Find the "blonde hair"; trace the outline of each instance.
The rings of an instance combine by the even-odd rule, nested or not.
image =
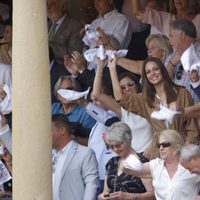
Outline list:
[[[146,41],[146,45],[148,48],[150,41],[155,40],[158,48],[162,50],[164,54],[163,61],[164,62],[169,55],[173,52],[173,50],[168,37],[162,34],[151,34],[151,35],[147,37]]]
[[[176,130],[170,129],[165,129],[167,130],[163,130],[160,134],[160,138],[162,136],[166,138],[168,141],[169,142],[176,147],[178,153],[180,154],[182,148],[184,143],[183,144],[183,140],[181,136]]]

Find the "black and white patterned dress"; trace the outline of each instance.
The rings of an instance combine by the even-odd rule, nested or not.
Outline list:
[[[146,191],[146,190],[140,178],[124,173],[124,172],[119,175],[119,176],[117,175],[118,167],[118,162],[120,158],[121,157],[117,156],[110,159],[106,165],[107,177],[107,183],[109,190],[110,188],[110,193],[118,191],[121,191],[131,193],[145,193]]]

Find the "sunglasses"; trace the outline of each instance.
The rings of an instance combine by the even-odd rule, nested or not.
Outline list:
[[[184,70],[182,65],[180,65],[177,72],[176,73],[176,78],[177,80],[181,80],[182,76]]]
[[[107,144],[108,147],[113,150],[114,149],[118,149],[122,147],[123,143],[117,143],[119,144],[114,144],[110,145],[112,144]]]
[[[58,88],[61,89],[70,90],[74,90],[74,88],[73,87],[69,87],[67,88]]]
[[[125,87],[131,87],[135,86],[135,83],[132,81],[129,82],[125,84],[121,85],[120,86],[122,90],[123,88],[123,90],[127,88]]]
[[[171,145],[172,144],[168,142],[164,142],[162,143],[158,143],[157,145],[159,149],[161,146],[164,148],[170,147]]]

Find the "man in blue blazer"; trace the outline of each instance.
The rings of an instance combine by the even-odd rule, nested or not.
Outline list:
[[[94,152],[90,148],[80,145],[71,139],[70,123],[63,114],[57,114],[52,116],[52,134],[53,152],[53,156],[52,160],[53,164],[53,171],[52,175],[53,181],[53,200],[95,200],[97,196],[97,193],[99,185],[98,169],[96,157]]]

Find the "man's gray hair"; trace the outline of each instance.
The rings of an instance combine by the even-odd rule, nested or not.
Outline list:
[[[195,25],[192,22],[192,21],[185,19],[177,19],[173,21],[172,20],[171,26],[173,29],[182,31],[188,36],[195,39],[197,38],[197,33]]]
[[[200,156],[200,147],[197,145],[193,144],[189,144],[185,146],[184,146],[181,151],[180,159],[183,160],[189,161],[195,156]]]
[[[73,86],[73,90],[81,92],[79,91],[81,91],[81,87],[78,81],[70,75],[63,75],[61,76],[60,76],[56,83],[55,82],[53,93],[56,97],[57,93],[57,92],[60,87],[61,84],[63,80],[69,80],[71,81]]]
[[[132,135],[131,129],[130,128],[126,123],[120,122],[115,122],[115,123],[111,125],[111,126],[106,129],[105,133],[105,137],[106,141],[111,141],[109,142],[114,141],[121,142],[126,144],[131,145]]]

